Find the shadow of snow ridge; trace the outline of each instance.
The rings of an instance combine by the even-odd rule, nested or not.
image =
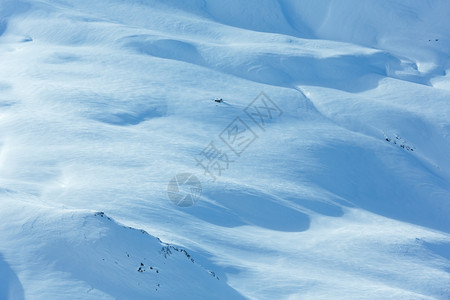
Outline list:
[[[0,299],[10,300],[8,299],[20,300],[24,299],[24,292],[23,287],[18,277],[9,265],[4,259],[3,255],[0,252]]]

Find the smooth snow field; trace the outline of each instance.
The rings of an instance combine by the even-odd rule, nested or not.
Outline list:
[[[85,0],[0,0],[0,300],[33,299],[370,299],[450,299],[450,2],[446,0]]]

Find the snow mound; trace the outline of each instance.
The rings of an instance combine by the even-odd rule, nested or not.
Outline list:
[[[102,212],[88,214],[80,211],[59,213],[42,207],[34,209],[39,213],[29,213],[28,208],[21,211],[12,211],[15,215],[14,219],[18,221],[24,220],[20,234],[21,238],[8,246],[20,247],[22,252],[34,257],[33,261],[24,261],[14,267],[25,273],[19,280],[8,264],[0,259],[0,271],[2,275],[1,295],[8,295],[7,299],[19,299],[25,297],[47,298],[59,295],[59,286],[65,286],[64,296],[71,298],[98,299],[122,299],[131,297],[135,299],[172,299],[186,295],[193,299],[201,299],[207,294],[216,299],[239,299],[239,294],[233,290],[213,272],[202,267],[195,261],[195,257],[181,247],[165,243],[143,231],[120,225]],[[20,261],[24,258],[7,249],[7,244],[2,244],[1,252]],[[76,287],[69,282],[77,282]],[[39,274],[46,274],[44,279]]]

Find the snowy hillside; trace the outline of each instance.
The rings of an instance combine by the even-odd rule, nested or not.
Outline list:
[[[450,299],[450,25],[448,1],[354,0],[250,0],[246,1],[188,0],[0,0],[0,299],[276,299]],[[199,184],[180,184],[197,177]]]

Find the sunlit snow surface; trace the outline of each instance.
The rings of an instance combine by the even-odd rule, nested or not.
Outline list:
[[[95,0],[0,0],[0,299],[387,299],[450,299],[450,20],[448,0],[422,1],[376,0],[279,0],[224,1],[212,0]],[[202,197],[191,207],[178,207],[168,200],[167,190],[170,179],[181,173],[195,174],[202,184]],[[226,168],[213,180],[195,159],[212,144],[228,157]],[[234,120],[247,125],[253,137],[243,150],[233,152],[224,141]],[[261,126],[245,112],[256,96],[268,97],[278,108]],[[214,97],[224,98],[224,103],[214,103]]]

